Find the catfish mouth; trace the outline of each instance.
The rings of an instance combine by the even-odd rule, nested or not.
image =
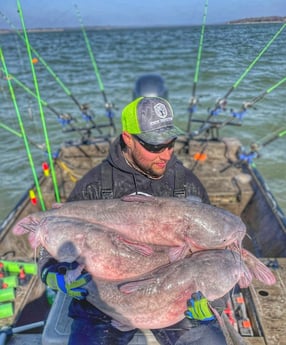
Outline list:
[[[212,245],[208,245],[206,244],[200,243],[191,238],[185,238],[185,240],[189,247],[190,252],[193,253],[197,251],[203,250],[216,249],[235,248],[240,251],[242,240],[245,234],[243,231],[238,231],[240,232],[234,233],[228,238],[218,241],[214,241]]]
[[[209,248],[205,246],[200,245],[190,238],[186,238],[186,241],[188,245],[188,247],[190,254],[194,253],[198,251],[210,249],[211,248]]]

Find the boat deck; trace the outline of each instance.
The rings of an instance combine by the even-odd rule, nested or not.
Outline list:
[[[277,277],[277,284],[271,287],[267,287],[255,281],[250,288],[243,292],[246,303],[249,318],[254,326],[251,336],[244,337],[250,345],[277,345],[286,344],[284,326],[286,322],[284,313],[286,305],[285,276],[286,267],[285,250],[285,228],[277,214],[265,201],[259,191],[252,175],[240,166],[228,163],[236,161],[236,153],[241,144],[237,139],[225,138],[216,141],[192,140],[186,148],[186,142],[183,138],[176,143],[175,150],[180,160],[198,176],[207,190],[212,204],[226,209],[237,215],[242,216],[251,234],[251,240],[247,238],[243,246],[256,254],[253,239],[260,245],[259,257],[278,257],[276,267],[273,263],[273,270]],[[99,163],[105,158],[109,148],[109,143],[105,141],[87,145],[67,145],[61,148],[59,156],[55,161],[55,166],[59,189],[62,203],[66,200],[77,180],[87,171]],[[0,326],[12,325],[17,327],[33,322],[44,320],[49,312],[49,307],[45,295],[45,287],[35,275],[26,285],[16,288],[16,298],[14,302],[14,313],[12,317],[0,319]],[[25,260],[33,263],[37,254],[30,248],[27,238],[23,236],[15,236],[10,232],[15,223],[27,215],[40,210],[40,205],[31,205],[27,193],[21,202],[15,208],[2,225],[0,234],[1,252],[16,252],[15,260]],[[49,345],[58,344],[65,345],[67,337],[69,324],[68,318],[65,326],[48,321],[42,338],[41,329],[35,333],[15,335],[10,339],[9,344],[36,344]],[[47,177],[42,176],[40,181],[43,195],[47,209],[51,208],[55,200],[51,176]],[[146,331],[136,335],[131,344],[153,345],[157,343],[150,332]],[[268,240],[269,229],[277,234],[278,240],[273,243]],[[267,215],[268,219],[263,218],[263,223],[255,217],[262,214]],[[263,213],[256,209],[262,201]],[[61,341],[57,343],[57,338],[61,339],[60,334],[64,337]],[[202,158],[197,160],[198,154]],[[47,336],[48,329],[51,335]]]

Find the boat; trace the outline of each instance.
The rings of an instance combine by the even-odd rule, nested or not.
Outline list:
[[[199,177],[209,194],[211,204],[225,209],[241,217],[247,228],[247,234],[242,245],[271,268],[277,279],[275,286],[265,286],[255,280],[248,289],[236,288],[232,295],[230,304],[223,314],[227,330],[228,344],[241,344],[241,338],[247,344],[254,345],[285,344],[285,323],[286,291],[285,287],[286,275],[286,217],[258,170],[249,158],[257,151],[242,152],[242,145],[237,138],[220,136],[225,125],[241,125],[237,123],[223,123],[212,118],[205,121],[197,120],[192,116],[191,120],[200,122],[199,131],[185,134],[178,138],[175,147],[175,153],[183,163]],[[12,345],[23,344],[63,345],[67,343],[71,319],[66,315],[70,298],[60,293],[56,295],[43,284],[37,275],[36,255],[25,236],[13,236],[12,230],[16,222],[28,215],[41,210],[41,206],[36,197],[38,192],[34,183],[29,188],[4,220],[0,228],[0,243],[2,256],[0,262],[4,276],[14,276],[17,282],[13,289],[13,296],[0,303],[8,305],[5,316],[0,319],[0,344],[8,344]],[[80,140],[64,142],[54,160],[55,173],[61,201],[65,202],[77,180],[106,157],[110,144],[114,138],[113,131],[115,126],[111,123],[105,126],[107,134],[98,133],[94,135],[83,133]],[[138,78],[133,91],[133,97],[155,95],[167,97],[168,92],[161,75],[148,74]],[[45,166],[39,180],[46,208],[50,209],[55,201],[54,185],[49,170],[49,166]],[[130,344],[154,345],[158,344],[149,330],[139,330]]]

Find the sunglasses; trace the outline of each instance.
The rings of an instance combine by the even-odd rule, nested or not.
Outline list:
[[[137,136],[136,135],[132,135],[136,140],[137,141],[148,151],[154,153],[160,153],[164,151],[166,149],[170,149],[174,148],[176,138],[174,139],[170,142],[166,144],[161,144],[155,145],[147,143],[141,139]]]

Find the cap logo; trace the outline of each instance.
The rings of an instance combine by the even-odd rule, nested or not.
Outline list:
[[[162,103],[157,103],[154,107],[155,112],[158,117],[163,119],[167,117],[168,116],[168,112],[165,105]]]

